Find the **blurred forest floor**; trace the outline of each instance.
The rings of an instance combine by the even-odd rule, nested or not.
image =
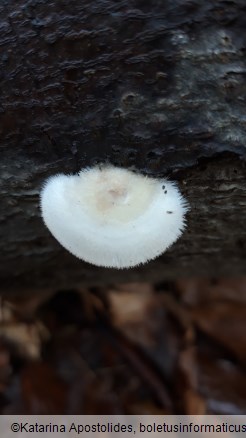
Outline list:
[[[114,285],[104,288],[36,293],[1,298],[0,317],[0,404],[1,414],[202,414],[210,413],[223,414],[246,414],[246,277],[235,279],[187,279],[171,283],[155,285],[141,283]]]

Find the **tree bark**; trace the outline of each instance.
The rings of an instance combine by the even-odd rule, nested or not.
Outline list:
[[[246,120],[245,111],[246,89],[245,83],[246,9],[244,0],[216,1],[146,0],[121,1],[105,0],[85,1],[41,0],[7,0],[0,4],[0,104],[1,164],[0,187],[1,208],[0,219],[0,275],[2,291],[67,287],[144,279],[154,281],[161,281],[189,275],[236,275],[245,273],[246,239]],[[187,229],[179,241],[162,256],[150,263],[134,269],[120,271],[95,267],[76,259],[58,244],[45,227],[40,216],[39,192],[46,178],[57,173],[71,173],[98,162],[107,162],[129,168],[154,176],[166,176],[179,182],[180,189],[189,202],[191,209],[187,217]]]

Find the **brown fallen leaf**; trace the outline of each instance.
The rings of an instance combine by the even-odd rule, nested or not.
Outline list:
[[[183,302],[184,303],[190,306],[197,306],[197,305],[215,301],[226,300],[243,303],[246,304],[246,277],[241,277],[237,278],[220,278],[216,279],[204,278],[192,278],[180,279],[176,281],[175,286]]]
[[[65,412],[66,404],[66,395],[67,389],[65,384],[56,373],[54,369],[47,364],[43,363],[34,363],[36,364],[31,364],[24,369],[21,375],[21,383],[23,402],[30,414],[56,414]]]
[[[197,327],[202,331],[229,350],[244,364],[246,365],[246,304],[228,301],[220,301],[198,307],[192,308],[190,311],[193,320]]]
[[[158,300],[151,285],[144,283],[133,283],[121,285],[114,289],[110,289],[108,292],[108,297],[110,313],[112,324],[122,332],[126,336],[133,341],[139,344],[148,347],[155,346],[156,336],[160,323],[160,308]]]
[[[228,360],[222,358],[220,359],[215,359],[215,357],[203,353],[199,353],[197,362],[198,370],[198,379],[200,392],[206,400],[207,406],[207,414],[236,415],[244,415],[246,411],[246,378],[245,373],[234,364]]]

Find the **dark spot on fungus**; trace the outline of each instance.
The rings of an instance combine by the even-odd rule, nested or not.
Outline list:
[[[165,185],[163,185],[162,187],[163,191],[165,189]]]
[[[174,211],[168,211],[165,213],[170,214],[174,213],[172,212]]]
[[[167,190],[165,190],[164,193],[167,194]]]

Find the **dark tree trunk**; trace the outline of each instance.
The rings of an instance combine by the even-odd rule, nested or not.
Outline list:
[[[245,0],[216,1],[152,0],[125,0],[117,2],[112,0],[52,0],[4,0],[0,6],[0,101],[1,167],[0,186],[1,206],[0,275],[2,291],[27,288],[58,288],[78,285],[149,279],[156,281],[189,275],[245,274],[246,239],[246,114],[246,65],[245,61],[246,39],[246,11]],[[107,161],[120,166],[136,168],[145,173],[156,176],[165,175],[179,182],[180,188],[191,205],[187,230],[178,242],[160,258],[142,267],[125,271],[108,270],[91,266],[78,260],[64,250],[49,233],[40,218],[39,203],[39,192],[43,182],[48,176],[58,173],[70,173],[100,161]]]

